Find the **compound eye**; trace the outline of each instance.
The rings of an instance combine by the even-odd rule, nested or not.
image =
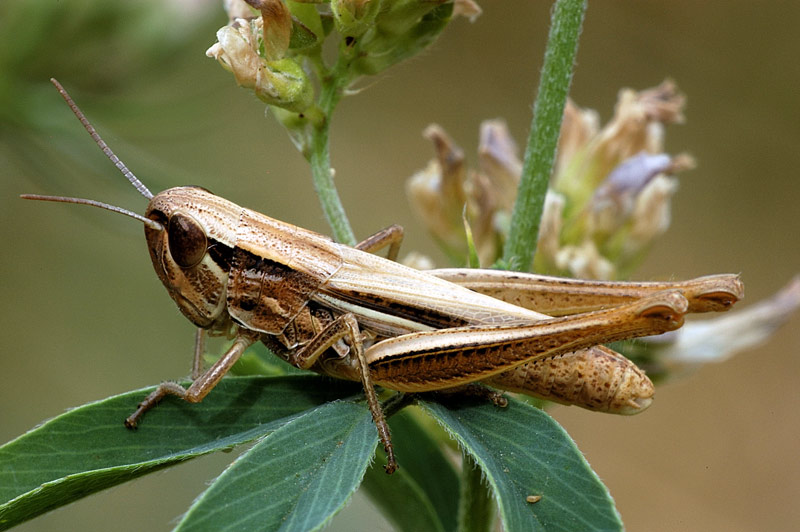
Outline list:
[[[206,235],[200,224],[188,215],[177,213],[170,217],[167,230],[169,250],[174,261],[182,268],[190,268],[198,264],[205,255],[208,247]]]

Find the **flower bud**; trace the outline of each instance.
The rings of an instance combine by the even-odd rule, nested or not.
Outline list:
[[[233,73],[239,85],[253,90],[262,101],[291,111],[300,112],[308,108],[313,102],[313,87],[302,68],[293,58],[276,59],[269,61],[261,57],[258,52],[259,48],[258,30],[261,25],[261,17],[250,21],[239,19],[232,25],[221,28],[217,33],[218,42],[206,51],[206,55],[215,59],[227,70]],[[274,44],[281,40],[277,36],[270,53],[277,54],[280,49],[285,49],[283,43]],[[288,48],[288,39],[284,45]]]
[[[375,16],[374,25],[357,40],[353,52],[354,59],[351,64],[352,75],[372,75],[382,71],[390,66],[415,55],[432,43],[438,36],[450,20],[453,12],[453,4],[445,0],[396,0],[389,2],[384,2],[383,7]]]
[[[358,38],[374,25],[376,15],[378,14],[381,4],[380,0],[331,0],[331,9],[336,29],[341,35],[347,38]]]

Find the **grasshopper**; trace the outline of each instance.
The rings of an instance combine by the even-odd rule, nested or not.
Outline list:
[[[23,195],[22,198],[92,205],[142,221],[154,270],[181,312],[198,328],[191,384],[187,389],[174,382],[164,382],[141,402],[124,424],[134,429],[144,414],[169,394],[193,403],[201,402],[253,342],[261,341],[291,365],[335,377],[360,381],[387,457],[387,473],[397,468],[387,424],[374,386],[378,385],[401,392],[461,391],[479,383],[606,412],[635,413],[649,406],[653,395],[652,383],[634,364],[600,343],[662,333],[681,327],[686,311],[726,310],[744,295],[737,275],[721,275],[674,283],[611,283],[572,280],[493,270],[450,269],[419,271],[396,262],[403,229],[393,225],[351,248],[326,237],[239,206],[199,187],[173,187],[154,196],[107,146],[62,86],[53,78],[53,84],[103,152],[149,203],[144,215],[93,200],[55,196]],[[206,371],[201,367],[205,333],[233,338],[232,346]],[[388,247],[387,259],[374,253]]]

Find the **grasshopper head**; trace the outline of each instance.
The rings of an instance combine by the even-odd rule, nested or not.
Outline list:
[[[226,291],[234,244],[236,227],[242,208],[199,187],[176,187],[162,192],[151,198],[144,216],[162,226],[161,230],[145,225],[145,233],[151,258],[155,271],[170,295],[187,318],[199,327],[224,330],[229,326],[229,320],[226,308]]]

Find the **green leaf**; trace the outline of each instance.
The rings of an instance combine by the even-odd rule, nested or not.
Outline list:
[[[0,531],[87,495],[191,458],[253,440],[279,427],[294,416],[310,408],[357,393],[360,388],[359,384],[305,376],[225,378],[200,404],[191,404],[169,397],[145,417],[138,431],[124,429],[123,421],[153,388],[134,391],[78,407],[43,424],[0,448]]]
[[[322,22],[319,12],[314,5],[291,1],[286,3],[293,17],[292,37],[290,43],[290,49],[302,49],[309,45],[308,40],[308,35],[294,35],[299,31],[310,34],[313,38],[315,44],[321,42],[326,34]]]
[[[236,460],[194,503],[176,529],[182,531],[280,530],[301,532],[320,529],[341,509],[357,488],[374,453],[378,438],[367,404],[340,401],[324,405],[292,420],[263,439]]]
[[[468,252],[468,268],[481,268],[480,260],[474,240],[472,231],[467,218],[466,203],[462,212],[462,222],[464,226],[465,233]]]
[[[459,532],[480,532],[492,530],[495,520],[496,514],[491,487],[486,484],[482,471],[469,454],[464,454],[463,459],[461,481],[461,498],[458,517],[459,527]]]
[[[505,530],[518,531],[622,530],[622,524],[610,495],[567,434],[552,418],[542,411],[510,398],[508,408],[500,408],[488,403],[449,408],[440,403],[420,402],[451,434],[480,466],[494,491],[499,511]],[[533,504],[525,501],[528,495],[540,495],[543,499]]]
[[[384,467],[387,463],[385,454],[380,448],[376,455],[376,460],[368,470],[362,485],[371,500],[380,510],[384,517],[392,523],[393,529],[403,532],[443,532],[444,528],[433,507],[432,503],[411,473],[401,466],[391,475],[386,474]]]
[[[246,350],[242,357],[234,364],[228,375],[252,376],[256,375],[269,376],[299,375],[318,376],[319,374],[298,368],[285,361],[273,353],[263,343],[258,342]],[[219,359],[219,356],[209,356],[204,357],[206,366],[210,366]]]
[[[459,478],[451,463],[442,451],[441,446],[426,430],[417,423],[411,409],[406,409],[389,419],[393,443],[400,468],[391,476],[387,475],[382,467],[386,462],[385,455],[379,450],[377,460],[368,471],[362,486],[370,498],[382,511],[385,517],[391,521],[398,530],[413,532],[455,530],[459,496]]]
[[[318,24],[320,32],[316,33],[298,19],[292,16],[292,30],[290,36],[289,48],[295,53],[304,51],[318,45],[321,41],[321,24]]]

